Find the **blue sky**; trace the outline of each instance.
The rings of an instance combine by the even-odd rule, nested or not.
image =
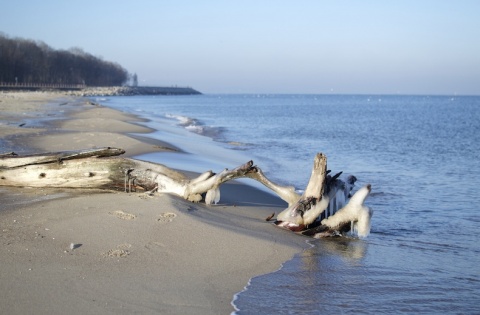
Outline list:
[[[0,31],[9,36],[40,40],[57,49],[79,47],[92,54],[119,63],[132,73],[138,73],[140,85],[190,86],[205,93],[276,93],[449,94],[480,94],[480,0],[436,0],[346,1],[338,0],[260,1],[189,1],[183,0],[161,1],[84,0],[80,1],[44,0],[40,1],[0,0]]]

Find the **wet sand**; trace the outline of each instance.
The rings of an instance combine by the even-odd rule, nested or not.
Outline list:
[[[229,183],[222,186],[222,199],[219,205],[207,206],[203,203],[191,203],[171,195],[162,194],[151,197],[141,193],[123,193],[81,189],[44,189],[0,187],[0,222],[2,253],[0,257],[2,309],[5,314],[133,314],[228,314],[234,310],[231,304],[234,294],[242,290],[251,277],[277,270],[281,264],[306,247],[305,238],[277,228],[263,219],[273,212],[278,213],[286,207],[283,201],[267,193],[239,183]],[[0,151],[25,153],[73,150],[108,146],[124,148],[128,157],[160,150],[176,150],[175,145],[142,137],[139,133],[147,134],[151,130],[141,125],[141,119],[90,102],[86,99],[58,94],[30,93],[0,94]]]

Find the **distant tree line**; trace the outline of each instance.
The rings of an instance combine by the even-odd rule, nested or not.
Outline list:
[[[81,84],[89,86],[120,86],[126,83],[130,77],[127,71],[120,65],[116,63],[107,61],[85,52],[79,48],[72,48],[68,50],[57,50],[53,49],[46,44],[42,42],[18,38],[10,38],[4,34],[0,34],[0,82],[9,83],[31,83],[54,84]]]

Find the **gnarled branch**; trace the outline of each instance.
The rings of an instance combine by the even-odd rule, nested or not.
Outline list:
[[[119,157],[125,150],[109,147],[100,149],[19,156],[13,153],[0,155],[0,186],[59,187],[112,189],[130,191],[140,188],[152,192],[170,193],[194,202],[199,202],[204,198],[206,204],[218,203],[220,199],[220,187],[223,183],[238,178],[251,178],[263,184],[288,203],[288,207],[277,216],[276,225],[296,231],[309,230],[313,235],[320,236],[346,230],[347,223],[363,237],[369,234],[372,211],[363,204],[372,187],[367,186],[359,190],[345,206],[356,178],[351,177],[345,182],[337,178],[341,175],[328,176],[326,155],[320,153],[316,154],[309,183],[301,197],[293,187],[275,184],[267,178],[260,168],[250,161],[231,170],[225,169],[218,174],[208,171],[193,179],[189,179],[183,174],[160,164]],[[320,222],[320,218],[326,218]]]

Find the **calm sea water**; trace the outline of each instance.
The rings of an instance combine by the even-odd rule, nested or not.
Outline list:
[[[372,193],[366,202],[374,211],[371,236],[363,240],[344,238],[312,241],[312,248],[296,256],[277,272],[253,278],[244,291],[236,295],[233,303],[239,314],[365,314],[382,313],[480,314],[480,239],[479,235],[480,173],[480,97],[414,96],[258,95],[203,95],[199,96],[118,97],[101,100],[106,105],[141,115],[152,120],[146,124],[157,130],[152,136],[171,141],[190,154],[160,153],[146,155],[142,158],[180,168],[189,166],[196,171],[232,167],[252,159],[271,177],[278,181],[295,185],[299,189],[303,189],[308,181],[315,152],[327,154],[329,169],[353,174],[359,179],[356,188],[372,183]]]

